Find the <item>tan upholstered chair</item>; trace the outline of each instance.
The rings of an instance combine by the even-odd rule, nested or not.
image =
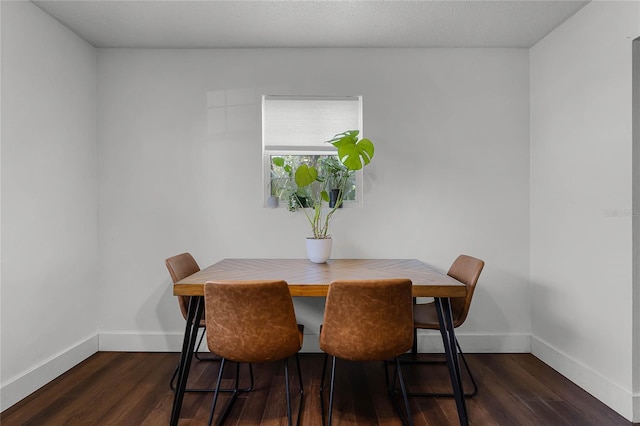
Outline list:
[[[332,419],[336,358],[352,361],[383,361],[395,358],[395,371],[400,381],[408,424],[413,424],[398,357],[410,349],[413,341],[412,284],[409,279],[389,279],[388,280],[336,281],[331,283],[326,300],[323,324],[320,331],[320,349],[326,353],[322,374],[320,393],[323,425],[325,423],[324,394],[324,378],[329,354],[332,358],[328,419],[329,426]],[[395,407],[403,420],[401,411],[396,404],[392,388],[388,387]]]
[[[484,266],[484,261],[467,255],[460,255],[453,263],[448,271],[448,275],[466,285],[467,289],[466,297],[452,298],[450,300],[454,327],[458,327],[463,324],[468,314],[477,281]],[[424,329],[439,330],[439,323],[435,303],[434,301],[429,303],[419,304],[414,305],[414,334],[417,329]],[[473,391],[464,395],[467,397],[475,396],[478,391],[477,385],[471,373],[470,369],[456,337],[456,344],[461,358],[469,375],[473,386]],[[411,396],[453,397],[453,393],[410,393]],[[433,363],[433,361],[415,361],[412,363]],[[418,351],[414,343],[414,354]]]
[[[190,253],[183,253],[171,257],[165,260],[165,264],[171,277],[173,284],[199,271],[200,267]],[[187,318],[190,297],[186,296],[177,296],[178,301],[181,312],[186,321]],[[198,355],[198,351],[205,335],[204,331],[199,340],[194,353],[196,358],[200,361],[220,361],[220,357],[206,358],[202,358]],[[178,371],[177,365],[170,381],[170,386],[171,390],[175,391],[175,381]],[[215,389],[186,389],[187,392],[213,392]],[[243,391],[249,391],[253,386],[253,373],[251,365],[250,370],[251,386]],[[200,322],[199,327],[204,329],[206,326],[206,321],[203,317]]]
[[[204,287],[205,307],[207,326],[207,343],[211,351],[221,356],[222,361],[217,380],[209,421],[209,426],[212,423],[224,367],[227,361],[238,363],[257,363],[284,360],[285,383],[287,406],[288,424],[292,424],[291,406],[289,385],[288,358],[295,355],[300,391],[300,401],[297,421],[299,425],[303,401],[303,388],[298,354],[303,342],[303,326],[297,324],[292,299],[287,283],[281,281],[237,281],[207,282]],[[221,416],[219,423],[223,422],[237,396],[236,391]],[[238,380],[236,368],[236,390]]]
[[[165,260],[165,264],[168,270],[174,284],[179,281],[195,273],[200,271],[200,267],[190,253],[184,253],[171,257]],[[186,321],[190,297],[186,296],[175,296],[177,297],[180,309],[183,316]],[[205,322],[203,318],[200,323],[201,327],[205,327]]]

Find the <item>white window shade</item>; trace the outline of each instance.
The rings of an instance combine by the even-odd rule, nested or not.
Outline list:
[[[349,130],[361,130],[361,97],[302,97],[280,96],[263,96],[263,144],[265,149],[302,148],[334,149],[332,146],[324,143],[336,134]]]

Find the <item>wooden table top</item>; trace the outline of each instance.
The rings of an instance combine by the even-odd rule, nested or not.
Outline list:
[[[282,279],[288,282],[292,296],[326,296],[330,282],[337,280],[409,278],[413,282],[413,297],[461,297],[466,295],[466,287],[458,281],[415,259],[332,259],[323,264],[315,264],[306,259],[224,259],[174,284],[174,295],[189,296],[202,296],[204,282],[216,280],[259,280]]]

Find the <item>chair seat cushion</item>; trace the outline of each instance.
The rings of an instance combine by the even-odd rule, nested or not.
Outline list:
[[[439,322],[435,302],[429,302],[431,303],[417,304],[413,306],[414,328],[439,330]],[[455,306],[452,306],[452,312],[454,327],[458,327],[462,324],[461,313]]]
[[[419,304],[414,305],[413,311],[414,325],[415,328],[432,329],[439,329],[439,323],[436,309],[434,301],[429,303]]]

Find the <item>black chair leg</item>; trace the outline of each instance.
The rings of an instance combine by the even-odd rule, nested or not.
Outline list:
[[[202,334],[195,348],[194,353],[195,358],[201,361],[220,361],[221,359],[220,357],[216,356],[212,358],[200,358],[198,355],[198,351],[201,345],[206,333],[202,333]],[[178,364],[170,380],[170,389],[175,392],[176,388],[175,386],[175,382],[179,368],[179,364]],[[205,388],[201,389],[185,389],[185,392],[212,392],[216,389],[210,389]]]
[[[334,393],[335,372],[336,362],[336,358],[337,357],[333,356],[332,357],[331,379],[330,386],[329,405],[328,412],[328,419],[327,426],[331,426],[332,420],[332,413]]]
[[[224,357],[221,361],[221,364],[216,383],[216,386],[213,400],[209,418],[208,422],[208,426],[212,425],[215,408],[216,407],[219,390],[222,376],[225,364],[225,360]]]
[[[478,393],[478,387],[463,352],[456,337],[456,346],[460,357],[464,365],[472,384],[473,390],[468,393],[464,393],[464,397],[468,398],[476,396]],[[408,396],[425,397],[454,397],[455,395],[451,393],[423,392],[409,392]],[[446,364],[446,361],[442,360],[431,360],[427,361],[411,360],[402,360],[400,364]],[[395,386],[395,380],[394,382],[394,388]]]
[[[254,375],[252,365],[253,364],[249,364],[250,380],[250,385],[248,388],[240,389],[240,392],[249,392],[253,390],[254,384]]]
[[[403,399],[405,407],[405,411],[407,422],[405,423],[405,421],[400,410],[398,409],[399,414],[402,420],[403,424],[407,424],[410,426],[413,426],[413,421],[409,403],[408,399],[408,395],[406,389],[400,365],[400,361],[398,357],[395,357],[394,386],[396,377],[398,378],[400,385]],[[392,398],[394,393],[390,392]]]
[[[249,368],[250,378],[250,385],[246,388],[238,389],[238,392],[252,392],[254,385],[254,375],[253,371],[252,364],[248,364]],[[187,388],[184,392],[204,392],[209,393],[215,391],[215,388]],[[177,365],[175,370],[170,381],[170,389],[175,392],[175,381],[177,376],[179,365]],[[220,389],[219,392],[235,392],[235,389]],[[222,361],[222,358],[218,359]]]
[[[385,382],[385,383],[389,391],[395,387],[395,379],[392,387],[391,383],[390,385],[388,370],[388,364],[391,362],[387,361],[384,361]]]
[[[207,362],[218,362],[222,360],[222,358],[216,355],[212,357],[202,358],[198,355],[198,351],[201,345],[206,334],[206,328],[205,328],[196,346],[195,345],[194,355],[197,360]],[[251,364],[249,364],[250,382],[250,386],[242,389],[238,389],[239,392],[249,392],[253,390],[254,384],[254,378],[253,369]],[[179,364],[178,364],[170,380],[170,389],[175,392],[176,388],[175,386],[175,382],[179,368]],[[184,392],[214,392],[216,389],[206,388],[192,388],[194,389],[187,388]],[[234,392],[234,389],[220,389],[219,392]]]
[[[299,394],[300,402],[299,404],[298,415],[296,424],[299,426],[300,424],[301,419],[301,415],[304,403],[304,390],[303,386],[301,370],[299,356],[297,352],[295,356],[296,361],[297,371],[299,383]]]
[[[175,392],[176,388],[174,383],[178,373],[180,364],[177,364],[172,376],[170,380],[170,389]]]
[[[211,426],[217,401],[218,395],[221,392],[233,392],[233,394],[227,403],[216,425],[222,425],[226,420],[241,390],[238,388],[239,378],[239,368],[240,364],[236,362],[235,381],[235,389],[220,389],[220,384],[223,373],[224,364],[226,360],[223,358],[216,385],[216,391],[215,391],[208,425]]]
[[[289,373],[288,368],[288,359],[286,358],[282,361],[284,362],[285,382],[286,401],[287,407],[287,412],[288,426],[292,426],[291,402],[290,393]]]
[[[398,356],[394,360],[394,370],[392,383],[390,383],[387,368],[387,364],[391,362],[384,361],[385,374],[385,378],[387,386],[387,390],[391,398],[391,401],[399,415],[403,425],[414,426],[409,403],[403,376],[400,367],[401,362]],[[332,413],[335,385],[336,356],[332,356],[332,362],[330,382],[329,402],[328,413],[328,421],[325,422],[324,393],[324,380],[327,366],[328,354],[325,354],[320,385],[320,403],[322,414],[322,425],[330,426],[332,422]],[[399,381],[405,409],[406,421],[401,409],[397,405],[395,401],[395,381]]]
[[[478,391],[478,387],[476,382],[472,374],[470,369],[463,352],[462,351],[459,344],[458,340],[456,338],[456,345],[458,348],[459,353],[473,386],[473,390],[472,392],[467,394],[466,392],[464,395],[466,397],[473,397],[477,395]]]
[[[199,355],[199,349],[203,341],[206,334],[206,329],[205,329],[202,334],[196,346],[194,353],[195,358],[199,361],[212,362],[220,361],[222,357],[215,355],[211,357],[201,358]]]
[[[324,426],[326,422],[325,414],[324,397],[324,380],[326,372],[326,368],[328,359],[328,354],[325,353],[324,356],[323,363],[323,367],[321,375],[320,390],[320,402],[322,421],[322,425]]]

